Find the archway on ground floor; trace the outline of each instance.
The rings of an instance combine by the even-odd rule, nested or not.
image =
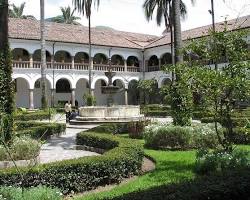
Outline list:
[[[55,98],[54,96],[55,105],[57,105],[63,107],[64,107],[65,103],[69,101],[69,102],[73,103],[71,102],[72,98],[72,90],[71,85],[69,80],[65,78],[60,78],[56,83]]]
[[[42,104],[41,105],[42,94],[41,79],[39,79],[35,81],[34,88],[34,108],[41,108]],[[51,99],[52,95],[51,86],[50,82],[46,79],[46,94],[48,106],[51,106]]]
[[[36,49],[38,50],[34,51],[33,56],[33,61],[37,62],[41,62],[41,50],[40,49]],[[48,51],[46,51],[46,60],[47,62],[51,62],[51,57],[52,59],[50,52]]]
[[[76,84],[76,89],[75,93],[76,97],[76,106],[80,107],[82,106],[86,106],[86,102],[84,102],[83,98],[84,94],[88,94],[89,90],[88,84],[88,80],[83,78],[82,78],[78,80]]]
[[[83,52],[80,52],[76,53],[76,54],[74,58],[74,61],[75,63],[84,64],[84,63],[87,64],[89,63],[89,55],[87,53]]]
[[[125,105],[125,85],[123,81],[119,79],[116,79],[113,83],[114,86],[118,86],[121,89],[120,92],[116,93],[113,98],[114,98],[114,104],[117,105]]]
[[[132,80],[129,82],[128,89],[128,104],[131,105],[139,105],[140,101],[140,93],[138,87],[138,81],[136,80]]]
[[[29,92],[30,86],[28,80],[27,80],[23,78],[16,78],[14,81],[14,85],[15,97],[16,107],[19,108],[19,107],[28,108],[30,107],[29,96]]]
[[[162,102],[161,103],[169,105],[171,104],[171,99],[170,95],[162,91],[169,91],[167,90],[169,90],[172,83],[172,80],[169,78],[166,78],[162,79],[159,83],[160,89],[161,87],[162,92],[161,99],[163,100],[161,100]]]
[[[16,48],[12,50],[12,56],[14,61],[29,61],[30,57],[29,53],[26,49],[20,48]]]
[[[107,86],[107,84],[105,80],[101,79],[100,79],[96,81],[95,86],[94,94],[96,99],[96,105],[107,105],[107,95],[103,93],[101,87],[103,86]]]

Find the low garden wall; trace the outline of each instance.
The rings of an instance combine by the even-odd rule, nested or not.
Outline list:
[[[23,182],[20,175],[14,168],[4,170],[0,170],[0,185],[21,187],[19,186],[29,187],[41,185],[44,185],[58,188],[65,194],[73,192],[81,192],[93,189],[99,186],[102,186],[113,183],[118,183],[123,179],[139,173],[141,169],[144,154],[142,145],[140,143],[126,139],[117,137],[112,135],[92,133],[81,133],[77,135],[77,145],[84,145],[107,150],[102,156],[89,157],[85,157],[77,159],[68,160],[52,163],[37,166],[33,168],[20,168],[20,170],[23,175]]]

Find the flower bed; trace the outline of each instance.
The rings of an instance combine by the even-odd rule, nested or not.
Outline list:
[[[77,137],[77,144],[89,146],[93,145],[98,148],[104,148],[109,150],[101,156],[91,157],[87,157],[76,159],[68,160],[47,164],[37,166],[31,169],[25,168],[20,169],[23,174],[24,180],[22,185],[26,187],[44,185],[58,188],[66,194],[72,192],[81,192],[93,189],[99,186],[102,186],[113,183],[118,183],[123,179],[139,173],[142,164],[143,156],[143,148],[141,144],[135,141],[110,135],[93,133],[80,133]],[[21,178],[19,173],[14,169],[8,169],[6,170],[0,170],[0,185],[4,185],[21,186]]]

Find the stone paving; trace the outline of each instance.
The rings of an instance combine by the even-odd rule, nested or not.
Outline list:
[[[96,126],[97,125],[86,125],[81,127],[81,129],[79,129],[67,128],[65,134],[58,137],[55,137],[49,140],[43,145],[42,145],[39,157],[40,161],[40,163],[48,163],[58,161],[71,159],[88,156],[94,156],[99,155],[98,153],[80,150],[75,150],[75,141],[77,133],[84,131],[85,131]]]

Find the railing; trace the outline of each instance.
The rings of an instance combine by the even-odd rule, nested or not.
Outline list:
[[[71,69],[72,69],[72,63],[60,63],[56,62],[55,64],[54,62],[54,69],[66,70]]]
[[[140,71],[139,68],[140,67],[128,66],[127,67],[127,71],[130,72],[139,72]]]
[[[30,68],[30,62],[28,61],[13,61],[13,68]]]
[[[107,71],[109,66],[109,65],[98,64],[94,64],[93,66],[93,70],[100,71]]]
[[[84,63],[75,63],[74,68],[75,66],[75,70],[88,70],[88,64]]]
[[[156,71],[160,71],[158,64],[157,66],[148,66],[148,72]]]
[[[121,72],[125,71],[125,67],[123,66],[117,65],[113,65],[112,68],[113,71],[117,72]]]

